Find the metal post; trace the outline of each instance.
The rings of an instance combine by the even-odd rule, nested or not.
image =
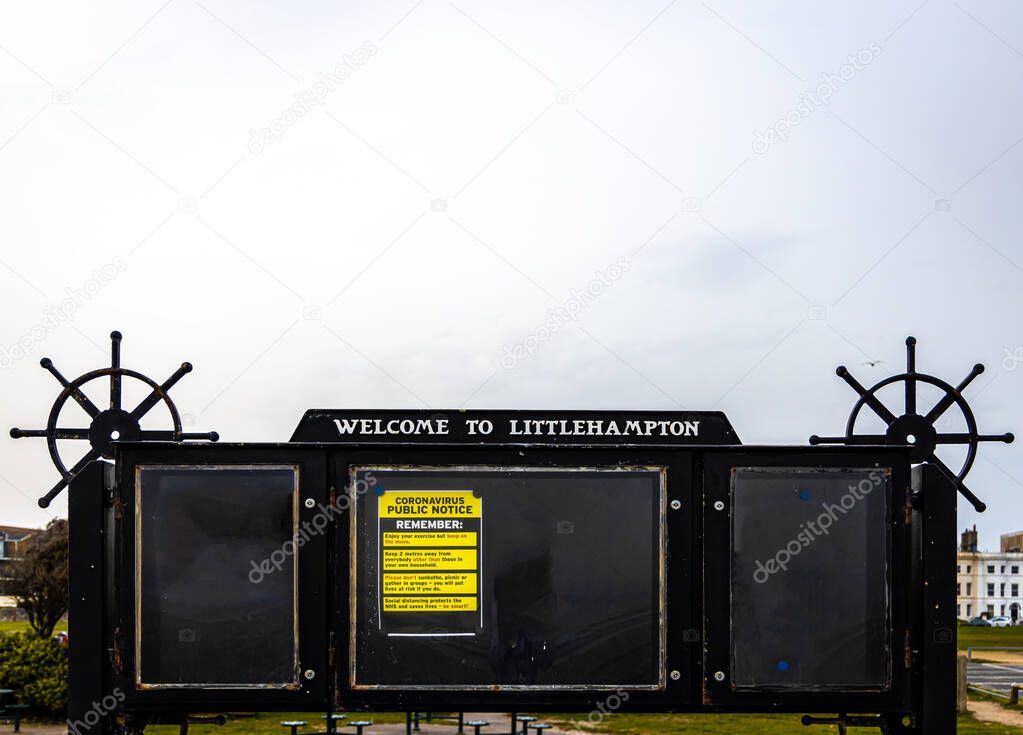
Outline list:
[[[94,704],[111,693],[104,690],[104,663],[107,658],[105,646],[108,636],[104,630],[104,536],[106,505],[105,500],[104,463],[93,462],[72,480],[68,496],[69,530],[69,678],[68,720],[71,724],[86,722],[85,717],[94,708]],[[96,724],[88,728],[91,735],[111,735],[112,725],[109,716],[102,716]]]
[[[922,617],[920,649],[922,654],[922,690],[919,694],[921,719],[918,731],[930,735],[956,735],[957,629],[955,583],[957,504],[957,487],[934,465],[924,464],[913,469],[913,488],[919,512],[916,520],[921,521],[921,530],[919,552],[921,556]]]
[[[967,697],[968,693],[968,660],[966,656],[959,655],[957,661],[957,712],[968,712],[968,701]]]

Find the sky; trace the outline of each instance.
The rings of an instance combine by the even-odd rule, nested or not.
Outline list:
[[[196,368],[171,390],[189,431],[216,429],[226,441],[286,441],[305,408],[723,409],[746,444],[804,444],[810,434],[842,434],[856,395],[833,371],[842,363],[866,386],[905,369],[905,337],[918,337],[917,368],[956,385],[978,361],[988,368],[965,390],[983,433],[1023,430],[1023,257],[1017,221],[1023,190],[1023,5],[986,0],[759,4],[720,0],[486,3],[474,0],[331,3],[161,0],[129,3],[19,3],[0,6],[0,412],[7,426],[42,428],[61,386],[38,362],[48,356],[68,379],[109,363],[109,332],[122,331],[122,364],[162,382],[186,359]],[[967,484],[990,505],[983,515],[960,502],[959,527],[978,525],[984,548],[997,548],[997,534],[1023,529],[1021,445],[983,444]],[[66,513],[66,495],[44,512],[34,502],[59,479],[42,439],[13,439],[0,437],[0,523],[37,526]],[[61,413],[61,427],[86,426],[86,415],[72,402]],[[68,466],[84,453],[84,441],[59,443]],[[170,417],[158,406],[144,425],[167,429]],[[951,409],[938,427],[961,431],[961,415]],[[897,385],[879,395],[901,414]],[[940,452],[958,470],[962,446]],[[97,401],[105,394],[101,380],[85,389]],[[857,430],[875,432],[879,424],[866,415]],[[124,401],[141,400],[147,390],[133,386]],[[939,395],[922,391],[922,408]]]

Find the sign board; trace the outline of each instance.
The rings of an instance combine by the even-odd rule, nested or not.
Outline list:
[[[336,410],[312,409],[305,413],[291,438],[291,442],[321,442],[347,444],[373,443],[527,445],[623,446],[640,445],[705,445],[738,444],[739,440],[724,414],[719,412],[629,411],[528,411]]]
[[[892,447],[742,447],[724,415],[698,412],[608,412],[308,411],[290,443],[206,445],[144,442],[118,444],[116,474],[84,473],[72,486],[72,516],[109,532],[72,541],[81,560],[91,553],[105,571],[103,603],[77,602],[76,625],[89,627],[113,655],[91,671],[104,687],[126,692],[122,712],[151,722],[194,711],[348,710],[589,711],[613,694],[622,712],[867,712],[894,732],[920,732],[899,722],[923,712],[924,656],[946,611],[925,623],[921,582],[934,567],[919,551],[937,524],[911,505],[911,492],[939,497],[941,483],[911,478],[908,451]],[[91,567],[74,578],[88,581]]]

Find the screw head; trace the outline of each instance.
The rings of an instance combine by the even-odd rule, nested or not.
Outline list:
[[[680,671],[676,670],[672,670],[669,675],[672,680],[678,680],[682,677]]]
[[[717,671],[714,675],[714,679],[718,682],[723,682],[725,679],[725,673],[722,671]]]
[[[724,502],[719,500],[714,503],[714,509],[718,511],[723,511],[725,507],[725,506]]]
[[[670,505],[671,509],[675,510],[679,510],[681,508],[682,504],[680,500],[675,499],[670,502]]]
[[[312,498],[307,498],[304,502],[304,506],[309,509],[311,509],[315,507],[315,500]]]
[[[315,672],[311,669],[306,669],[303,674],[304,678],[308,680],[312,680],[315,676]]]

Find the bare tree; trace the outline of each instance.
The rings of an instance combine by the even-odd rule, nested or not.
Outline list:
[[[23,541],[19,550],[21,558],[13,565],[12,586],[18,605],[27,612],[31,628],[41,637],[50,638],[54,628],[68,609],[68,522],[64,519],[53,519],[46,528]]]

